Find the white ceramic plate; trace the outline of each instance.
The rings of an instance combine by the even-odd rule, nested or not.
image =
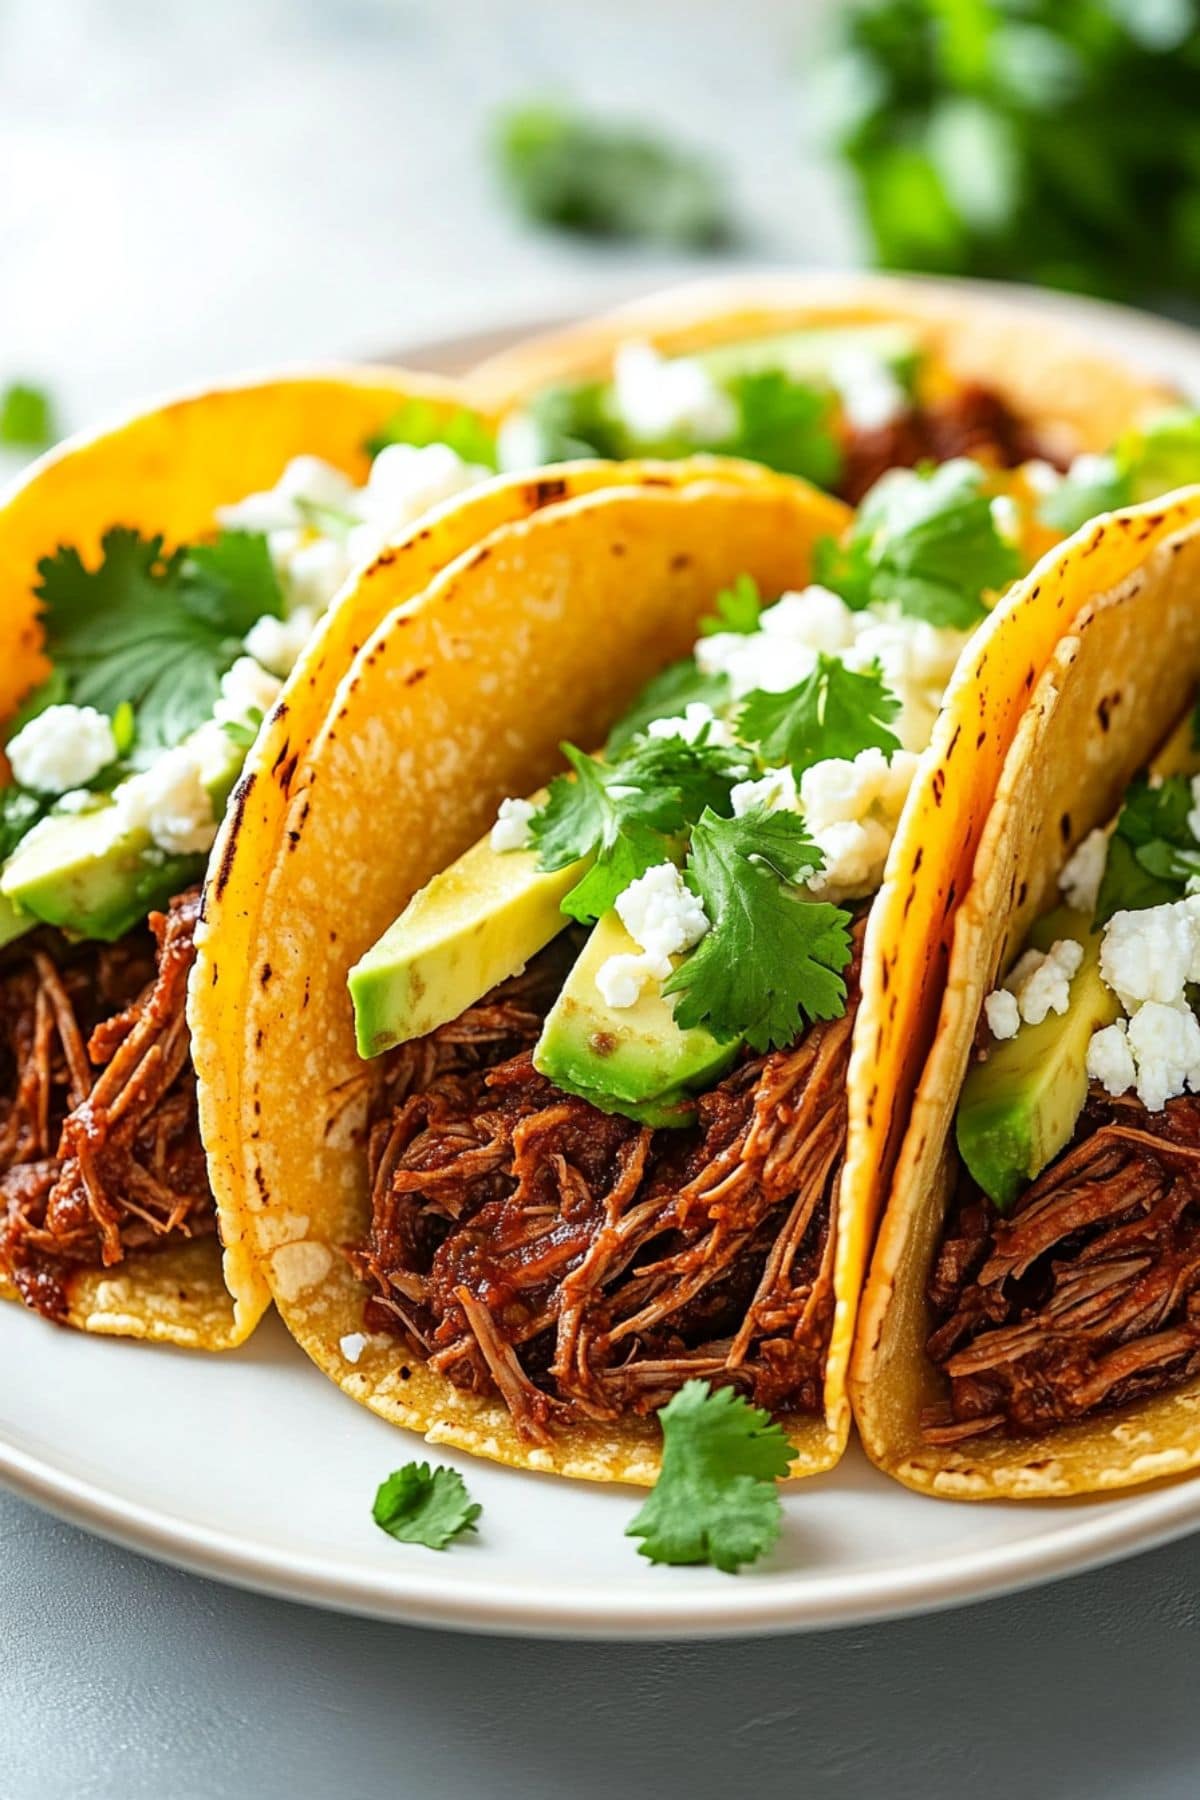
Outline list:
[[[785,1491],[785,1533],[768,1561],[734,1579],[707,1569],[652,1568],[622,1534],[640,1501],[633,1491],[554,1481],[434,1451],[460,1468],[484,1509],[478,1534],[441,1554],[394,1543],[375,1527],[369,1513],[376,1486],[390,1470],[427,1450],[348,1401],[306,1361],[273,1318],[240,1353],[208,1358],[76,1336],[0,1304],[0,1479],[39,1504],[135,1549],[213,1576],[305,1601],[408,1621],[476,1629],[585,1636],[697,1636],[828,1626],[939,1607],[1041,1581],[1143,1549],[1200,1527],[1200,1478],[1117,1499],[976,1506],[917,1498],[875,1472],[854,1449],[835,1473]],[[1200,341],[1181,329],[1113,309],[1073,304],[1081,324],[1200,391]]]

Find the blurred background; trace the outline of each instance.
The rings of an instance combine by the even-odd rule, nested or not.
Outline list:
[[[517,321],[539,322],[632,293],[670,276],[728,265],[885,265],[1026,280],[1126,299],[1189,317],[1200,311],[1200,0],[591,0],[206,0],[0,0],[0,435],[10,451],[168,385],[303,356],[374,353]]]

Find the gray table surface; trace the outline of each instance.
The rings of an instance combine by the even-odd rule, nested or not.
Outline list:
[[[1195,1700],[1200,1539],[1041,1590],[934,1617],[823,1635],[704,1645],[577,1645],[463,1637],[332,1615],[224,1588],[94,1541],[8,1497],[0,1500],[0,1794],[25,1800],[213,1800],[213,1796],[422,1800],[628,1800],[791,1793],[809,1800],[939,1800],[940,1796],[1164,1800],[1196,1794],[1200,1780],[1200,1710]]]

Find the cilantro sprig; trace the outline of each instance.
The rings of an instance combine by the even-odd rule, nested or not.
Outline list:
[[[626,1530],[626,1536],[641,1539],[639,1554],[656,1564],[709,1564],[729,1574],[758,1559],[775,1545],[783,1519],[776,1481],[787,1474],[793,1452],[785,1433],[764,1410],[754,1407],[730,1388],[712,1389],[706,1380],[687,1382],[659,1414],[663,1431],[662,1467],[656,1485]]]
[[[782,473],[803,477],[826,489],[833,489],[842,474],[843,456],[837,429],[838,403],[833,388],[800,382],[780,369],[761,369],[734,376],[725,385],[738,410],[738,427],[732,436],[712,448],[725,455],[741,457]]]
[[[62,547],[39,563],[39,588],[48,653],[66,698],[113,716],[125,703],[133,707],[136,723],[135,758],[172,746],[212,715],[221,677],[242,653],[243,638],[259,616],[282,614],[283,598],[264,538],[256,533],[222,532],[212,544],[185,546],[165,555],[162,536],[146,537],[126,527],[113,527],[102,537],[100,562],[89,569],[75,547]]]
[[[705,703],[718,712],[730,701],[730,682],[724,674],[704,674],[691,656],[668,666],[644,687],[610,732],[606,745],[606,753],[610,757],[627,746],[655,720],[682,717],[691,703]]]
[[[446,444],[465,462],[491,469],[497,468],[495,437],[482,415],[470,408],[462,407],[450,414],[426,400],[411,399],[402,406],[374,433],[369,436],[363,448],[373,457],[392,444],[407,444],[421,449],[437,442]]]
[[[1154,787],[1146,780],[1137,781],[1128,791],[1109,844],[1106,865],[1097,900],[1095,926],[1105,924],[1117,911],[1142,909],[1174,901],[1185,895],[1189,881],[1200,878],[1200,846],[1187,821],[1194,807],[1189,779],[1175,774]]]
[[[738,737],[755,748],[764,765],[790,764],[797,777],[817,762],[830,758],[851,759],[864,749],[875,747],[890,756],[901,744],[889,725],[899,715],[900,703],[885,681],[877,663],[861,671],[852,671],[839,659],[821,652],[811,673],[799,684],[779,694],[756,689],[747,696],[738,715]]]
[[[447,1466],[432,1467],[427,1463],[412,1462],[390,1474],[378,1488],[371,1512],[375,1523],[396,1540],[441,1551],[462,1534],[475,1530],[483,1506],[470,1501],[461,1473]]]
[[[699,629],[702,637],[725,633],[750,636],[758,630],[764,603],[757,582],[747,574],[740,574],[730,587],[720,591],[716,597],[714,613],[701,617]]]
[[[798,814],[755,807],[741,817],[726,819],[707,809],[693,828],[687,864],[687,879],[702,900],[711,928],[663,986],[664,993],[679,995],[674,1016],[683,1029],[704,1025],[717,1037],[743,1037],[759,1052],[792,1044],[807,1022],[841,1015],[847,991],[841,972],[850,961],[849,913],[831,904],[803,899],[792,890],[821,869],[824,857]]]
[[[1003,590],[1022,571],[1019,550],[998,530],[981,465],[957,458],[936,468],[889,471],[864,498],[848,536],[842,543],[826,538],[814,548],[814,578],[840,595],[855,610],[891,604],[902,613],[940,627],[971,628],[986,614],[985,595]]]

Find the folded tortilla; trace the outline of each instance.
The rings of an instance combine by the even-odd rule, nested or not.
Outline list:
[[[1133,774],[1145,766],[1195,691],[1200,662],[1200,488],[1097,521],[1040,571],[1039,619],[1054,642],[1042,669],[1028,663],[1029,703],[1011,745],[973,865],[966,867],[936,1039],[920,1081],[866,1286],[850,1375],[855,1414],[867,1452],[879,1466],[916,1490],[954,1498],[1033,1498],[1104,1491],[1179,1472],[1200,1464],[1200,1384],[1195,1381],[1116,1410],[1021,1438],[996,1431],[949,1446],[932,1446],[921,1433],[922,1410],[943,1397],[946,1383],[925,1352],[934,1316],[925,1291],[960,1168],[952,1128],[983,1001],[1037,919],[1055,901],[1057,876],[1072,846],[1113,815]],[[1005,669],[981,662],[976,673],[980,708]]]
[[[47,673],[35,589],[38,561],[63,544],[75,546],[90,565],[105,531],[117,524],[164,535],[167,548],[213,535],[217,508],[272,486],[291,457],[319,455],[361,482],[371,462],[365,444],[409,402],[418,401],[447,422],[463,409],[463,397],[447,384],[393,370],[337,366],[196,391],[143,411],[114,426],[66,441],[27,470],[0,499],[0,605],[5,653],[0,660],[0,718],[9,718],[17,704]],[[168,1240],[150,1252],[131,1254],[109,1268],[80,1267],[68,1277],[68,1323],[87,1332],[134,1337],[205,1349],[227,1348],[246,1339],[270,1300],[265,1282],[234,1236],[223,1257],[217,1238]],[[292,742],[300,745],[320,716],[301,686],[286,706]],[[14,1295],[0,1278],[0,1294]]]

